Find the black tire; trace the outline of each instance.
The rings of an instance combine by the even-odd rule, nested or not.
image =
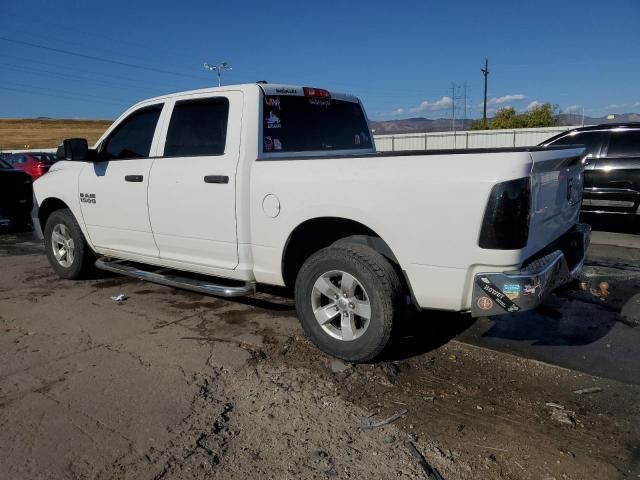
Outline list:
[[[371,248],[353,244],[332,245],[315,253],[304,263],[298,274],[295,285],[296,310],[306,336],[321,350],[335,357],[354,363],[366,362],[374,359],[383,351],[390,339],[394,323],[402,311],[403,288],[397,273],[386,258]],[[325,331],[316,318],[312,305],[313,289],[315,282],[325,273],[334,270],[343,271],[355,277],[367,294],[371,312],[368,325],[360,337],[347,341],[335,338]]]
[[[94,257],[74,216],[69,209],[61,209],[53,212],[48,218],[45,225],[44,236],[45,251],[50,264],[53,269],[61,278],[68,279],[75,279],[80,278],[93,270]],[[53,230],[59,225],[63,225],[69,233],[70,237],[73,241],[74,252],[72,261],[69,266],[63,266],[55,256],[52,241]]]

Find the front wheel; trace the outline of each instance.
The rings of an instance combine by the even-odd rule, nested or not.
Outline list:
[[[92,255],[81,230],[70,210],[66,209],[54,211],[47,219],[44,233],[46,254],[53,269],[61,278],[70,279],[76,279],[87,273],[92,267]]]
[[[398,275],[385,257],[370,248],[354,244],[328,247],[315,253],[304,263],[297,277],[295,288],[296,309],[306,335],[321,350],[333,356],[355,363],[372,360],[381,353],[389,341],[394,322],[401,309],[402,289]]]

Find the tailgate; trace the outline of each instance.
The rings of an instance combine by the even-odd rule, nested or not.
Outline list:
[[[570,147],[547,150],[536,150],[530,152],[532,159],[531,185],[532,193],[531,216],[529,226],[529,236],[526,252],[527,256],[532,255],[544,248],[570,229],[578,220],[582,198],[585,149],[578,147]]]

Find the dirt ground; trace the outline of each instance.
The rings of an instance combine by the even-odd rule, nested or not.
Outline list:
[[[398,332],[393,348],[378,363],[353,366],[329,358],[304,339],[290,299],[265,291],[251,298],[228,301],[109,275],[79,282],[59,280],[49,268],[40,246],[30,241],[28,234],[5,232],[0,235],[0,478],[147,479],[223,478],[227,479],[428,478],[426,471],[434,467],[444,479],[640,479],[640,370],[626,382],[605,370],[598,376],[552,364],[553,356],[541,363],[531,351],[490,345],[463,336],[479,324],[467,316],[433,312],[412,314]],[[579,302],[588,306],[573,315],[584,315],[585,325],[605,314],[617,323],[605,334],[638,339],[637,285],[626,278],[617,291],[617,277],[611,276],[611,291],[617,295],[605,310],[582,292],[553,296],[548,308],[561,313],[564,303]],[[577,329],[575,321],[543,310],[535,312]],[[640,342],[634,342],[626,356],[639,358]],[[130,298],[120,304],[110,298],[122,292]],[[558,344],[558,352],[571,352],[572,344]],[[633,261],[625,260],[633,279]],[[598,263],[608,249],[599,248]]]
[[[0,119],[0,149],[15,149],[54,148],[66,138],[86,138],[91,146],[101,135],[113,122],[108,120],[38,119]]]

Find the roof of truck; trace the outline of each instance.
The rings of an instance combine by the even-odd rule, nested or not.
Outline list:
[[[257,83],[231,84],[218,87],[211,87],[186,91],[180,91],[146,99],[135,104],[134,107],[140,104],[155,101],[165,100],[172,97],[187,95],[212,93],[230,91],[255,91],[256,88],[260,88],[267,95],[305,96],[304,88],[311,88],[317,90],[326,90],[319,87],[308,87],[299,85],[281,84],[273,84],[262,82]],[[346,93],[329,90],[327,90],[333,99],[356,102],[359,101],[357,97]]]

